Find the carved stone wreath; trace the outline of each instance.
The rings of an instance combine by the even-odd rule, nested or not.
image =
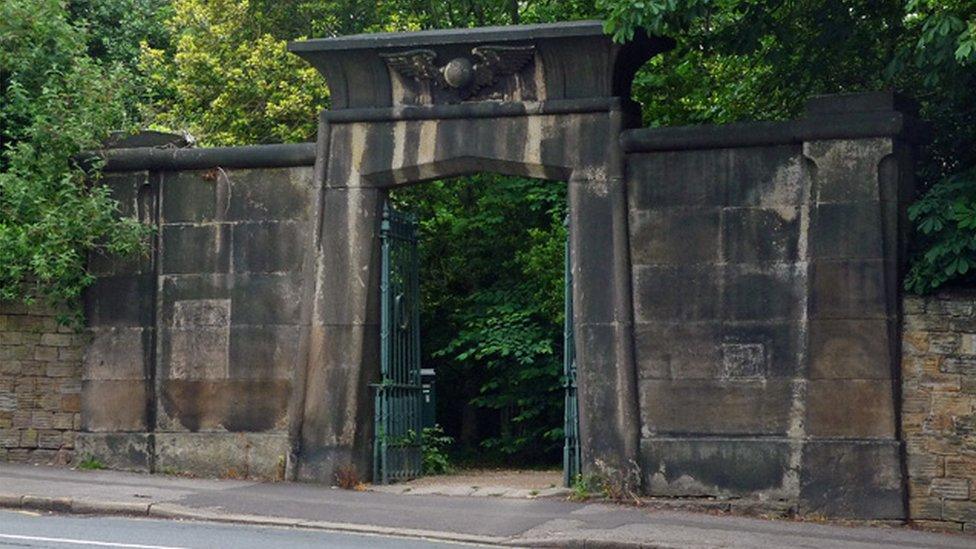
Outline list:
[[[466,57],[457,57],[440,66],[436,65],[437,53],[428,49],[416,49],[392,53],[380,54],[389,67],[405,78],[420,82],[428,82],[444,90],[456,90],[462,100],[476,96],[483,90],[492,87],[503,78],[519,72],[534,60],[535,47],[531,46],[475,46],[471,51],[474,61]]]

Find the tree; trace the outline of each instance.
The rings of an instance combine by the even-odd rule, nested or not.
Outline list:
[[[262,18],[254,18],[248,0],[175,0],[172,5],[173,15],[165,22],[171,38],[167,46],[157,49],[144,42],[142,67],[151,81],[156,124],[166,129],[187,130],[203,143],[210,145],[226,145],[300,141],[313,139],[318,111],[326,105],[327,91],[316,71],[294,55],[287,52],[285,41],[262,29]]]
[[[123,255],[140,250],[148,230],[136,220],[118,217],[117,203],[109,197],[107,189],[97,184],[97,173],[86,173],[71,160],[82,150],[98,147],[112,130],[129,128],[136,102],[129,85],[130,73],[121,65],[90,56],[91,36],[82,22],[72,21],[64,3],[53,0],[8,0],[0,5],[0,234],[0,300],[44,300],[52,303],[73,302],[92,279],[85,266],[88,253],[99,251]]]

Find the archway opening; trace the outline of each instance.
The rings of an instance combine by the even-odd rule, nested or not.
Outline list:
[[[418,221],[420,309],[420,361],[428,387],[425,396],[424,474],[429,475],[452,473],[452,478],[474,490],[520,490],[530,493],[562,486],[566,431],[566,381],[565,368],[567,185],[561,182],[485,173],[398,188],[390,193],[390,203],[396,209],[413,213]]]

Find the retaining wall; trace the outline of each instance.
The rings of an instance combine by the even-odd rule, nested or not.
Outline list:
[[[0,461],[64,464],[70,463],[74,456],[76,434],[81,425],[81,368],[86,336],[68,325],[57,321],[65,313],[39,306],[27,307],[19,303],[0,303]]]
[[[976,291],[954,291],[930,297],[907,297],[904,301],[901,401],[901,424],[907,450],[907,464],[910,510],[910,517],[924,526],[950,530],[976,531]]]

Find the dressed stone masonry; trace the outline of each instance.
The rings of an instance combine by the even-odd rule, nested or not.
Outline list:
[[[308,145],[223,149],[120,149],[107,152],[110,172],[104,180],[122,204],[123,212],[159,227],[151,254],[125,263],[94,257],[91,267],[100,277],[86,295],[86,315],[93,342],[85,356],[83,375],[83,431],[78,438],[78,452],[95,456],[113,468],[239,477],[282,478],[289,452],[289,405],[295,400],[293,378],[296,363],[301,362],[304,335],[302,309],[308,258],[306,246],[315,202],[311,166],[315,159]]]
[[[807,103],[806,116],[799,121],[629,131],[622,138],[627,154],[636,341],[641,417],[641,466],[648,494],[675,496],[751,496],[795,505],[801,513],[885,519],[905,517],[903,449],[898,430],[898,335],[900,275],[904,265],[905,206],[913,191],[912,150],[914,107],[890,92],[817,98]]]
[[[902,368],[902,427],[906,443],[911,519],[926,526],[954,530],[976,531],[976,293],[969,291],[951,291],[931,297],[910,297],[905,299]]]
[[[99,281],[85,298],[93,343],[85,358],[80,448],[115,467],[333,482],[339,470],[369,478],[374,409],[369,386],[379,374],[379,218],[385,194],[398,186],[486,171],[568,183],[583,473],[606,476],[632,490],[658,496],[750,498],[807,514],[895,520],[907,517],[905,456],[899,425],[899,284],[904,261],[904,207],[912,192],[913,106],[890,92],[814,98],[801,121],[637,130],[640,107],[629,100],[632,75],[646,60],[674,45],[670,39],[640,36],[628,44],[613,44],[597,21],[561,24],[369,35],[292,43],[290,48],[320,70],[330,86],[332,107],[320,115],[317,143],[218,149],[123,149],[104,152],[109,183],[129,213],[160,226],[151,256],[124,264],[96,259]]]
[[[68,312],[37,305],[28,307],[20,303],[1,303],[0,308],[0,461],[66,464],[74,459],[75,436],[81,425],[81,365],[87,337],[68,324],[60,322]]]

